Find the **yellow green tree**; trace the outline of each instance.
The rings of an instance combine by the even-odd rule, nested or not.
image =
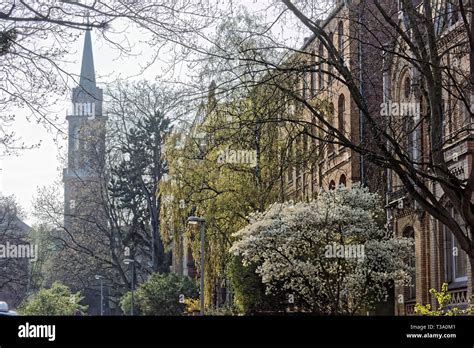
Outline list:
[[[247,98],[235,98],[218,101],[212,88],[207,104],[201,106],[197,118],[192,127],[175,132],[167,144],[166,155],[169,167],[169,175],[160,188],[160,193],[166,198],[161,211],[162,217],[162,230],[165,239],[173,239],[175,258],[182,252],[182,244],[184,240],[190,245],[194,259],[199,269],[200,241],[198,228],[186,225],[186,218],[191,215],[203,216],[206,221],[205,287],[206,307],[220,307],[225,301],[220,290],[223,287],[228,287],[232,271],[243,271],[241,267],[235,267],[234,256],[229,253],[234,233],[249,223],[248,215],[256,211],[264,211],[271,203],[284,200],[283,187],[283,174],[291,162],[287,157],[289,140],[293,135],[282,136],[282,131],[267,121],[285,111],[277,98],[269,99],[264,90],[256,90],[248,94]],[[246,311],[240,303],[245,300],[236,293],[235,299],[241,310]],[[256,277],[255,273],[251,271],[251,275]]]

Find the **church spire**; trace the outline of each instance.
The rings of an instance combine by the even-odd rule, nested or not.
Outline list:
[[[91,36],[91,31],[89,27],[86,31],[85,36],[83,52],[82,61],[80,80],[79,84],[82,89],[86,92],[91,95],[95,95],[96,84],[94,64],[92,47]]]
[[[102,89],[98,88],[96,82],[91,35],[90,25],[85,32],[84,44],[83,48],[82,57],[81,69],[79,81],[79,85],[73,88],[72,95],[72,101],[75,116],[90,116],[89,113],[91,113],[95,116],[102,116],[102,106],[103,94]],[[88,112],[83,111],[84,107]]]

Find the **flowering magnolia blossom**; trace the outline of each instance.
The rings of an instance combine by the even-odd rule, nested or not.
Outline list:
[[[351,189],[341,188],[321,193],[318,198],[310,202],[273,204],[266,212],[253,214],[248,225],[235,234],[236,240],[231,248],[231,252],[242,257],[244,264],[256,264],[258,272],[267,288],[267,292],[292,294],[301,308],[322,314],[355,314],[372,308],[377,302],[386,299],[388,292],[387,288],[392,281],[398,284],[407,284],[411,270],[406,262],[413,247],[413,240],[405,238],[394,238],[383,227],[384,214],[379,196],[360,186],[355,186]],[[364,251],[347,257],[348,253],[333,253],[328,258],[328,249],[335,246]]]

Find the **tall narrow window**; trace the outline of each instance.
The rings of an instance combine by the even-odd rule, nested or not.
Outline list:
[[[308,81],[307,83],[308,74],[306,64],[305,65],[303,68],[302,86],[302,91],[303,99],[305,99],[305,101],[308,97]]]
[[[345,130],[345,118],[344,120],[345,112],[345,98],[344,94],[342,94],[339,96],[338,103],[338,130],[342,133],[344,134]]]
[[[293,173],[294,169],[293,164],[293,157],[294,159],[293,152],[293,148],[292,144],[289,144],[287,151],[287,158],[288,162],[287,173],[287,182],[290,183],[293,181]]]
[[[406,150],[407,156],[411,162],[415,159],[415,141],[416,127],[413,116],[405,116],[405,127],[406,125],[405,133],[407,138],[406,141]]]
[[[324,78],[323,74],[324,60],[324,47],[322,43],[320,43],[319,48],[319,88],[321,91],[324,87]]]
[[[407,76],[404,81],[404,95],[405,99],[409,99],[410,98],[411,90],[411,80],[409,76]]]
[[[328,85],[330,85],[333,79],[333,63],[331,58],[330,60],[329,50],[328,52],[327,58],[328,74]],[[331,47],[334,43],[334,34],[331,32],[329,35],[329,46]]]
[[[410,268],[410,282],[405,288],[405,297],[407,301],[416,300],[416,254],[415,245],[414,243],[408,256],[407,264]],[[413,227],[407,227],[403,233],[403,236],[410,239],[415,240],[415,235]]]
[[[308,148],[308,136],[306,132],[305,134],[303,134],[302,144],[303,150],[303,157],[301,161],[301,165],[303,173],[302,178],[303,196],[305,199],[308,198],[309,189],[308,182],[308,178],[309,174],[307,171],[309,167],[308,158],[309,149]],[[308,130],[307,128],[306,131]]]
[[[295,175],[296,179],[299,179],[301,175],[301,170],[303,151],[302,140],[302,136],[298,136],[296,140],[294,163],[295,163]]]
[[[417,125],[415,121],[415,111],[408,107],[403,107],[412,105],[410,99],[412,91],[412,81],[408,73],[405,73],[404,78],[401,79],[400,94],[401,102],[401,106],[399,112],[401,119],[404,123],[405,128],[403,132],[406,137],[406,154],[410,161],[415,160],[415,145],[416,139]]]
[[[311,143],[311,170],[313,185],[313,197],[315,197],[314,194],[317,190],[318,181],[318,161],[319,157],[318,146],[318,142],[316,138],[318,136],[317,121],[316,117],[312,115],[312,122],[311,133],[313,137],[312,136]]]
[[[328,127],[328,138],[327,136],[328,142],[328,155],[329,155],[333,154],[335,150],[334,141],[334,133],[332,129]],[[334,115],[335,111],[334,106],[331,102],[330,106],[328,115],[329,115],[328,122],[332,128],[336,127],[335,126]]]
[[[444,99],[440,102],[442,103],[441,108],[441,125],[442,123],[441,133],[443,141],[444,141],[445,137],[448,136],[449,136],[448,121],[446,118],[446,110],[445,103]]]
[[[342,21],[340,21],[338,25],[338,49],[339,53],[343,58],[344,56],[344,25]]]
[[[311,97],[314,97],[316,94],[316,84],[317,80],[316,75],[316,61],[315,52],[314,49],[311,53],[311,71],[310,69],[311,77]]]

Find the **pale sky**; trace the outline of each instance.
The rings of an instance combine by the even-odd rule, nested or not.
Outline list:
[[[28,112],[24,110],[11,110],[16,115],[16,119],[11,129],[27,144],[42,143],[39,148],[21,151],[17,156],[10,156],[0,159],[0,192],[4,195],[15,195],[17,201],[27,214],[26,222],[30,224],[36,222],[32,215],[33,199],[37,192],[37,188],[42,186],[59,185],[62,191],[62,165],[59,155],[66,152],[65,142],[57,133],[46,130],[44,126],[33,121],[29,123],[26,119]],[[133,56],[121,56],[118,51],[97,39],[100,36],[92,31],[92,40],[94,55],[94,61],[98,86],[105,89],[105,83],[110,83],[119,77],[123,78],[146,79],[153,80],[162,73],[162,69],[166,64],[159,61],[139,77],[140,65],[146,64],[150,57],[149,46],[138,44],[134,49]],[[80,72],[84,34],[72,45],[68,55],[64,59],[71,63],[62,65],[65,70],[77,75]],[[63,122],[63,129],[66,130],[66,112],[70,107],[70,93],[62,96],[63,102],[56,104],[52,113],[58,115]],[[253,0],[242,0],[241,2],[253,10],[263,11],[271,0],[262,0],[257,3]],[[144,37],[137,31],[127,32],[127,39],[138,42]],[[75,87],[72,82],[69,87]],[[178,75],[184,73],[179,70]],[[59,140],[56,144],[54,139]]]
[[[42,124],[38,124],[33,119],[30,123],[25,117],[30,113],[25,110],[12,110],[16,117],[11,129],[27,144],[36,144],[41,142],[41,147],[22,151],[17,155],[0,158],[0,191],[4,195],[15,195],[17,201],[27,214],[26,222],[33,223],[35,220],[31,213],[33,200],[38,187],[60,184],[62,188],[62,163],[60,159],[66,151],[66,141],[59,134],[57,130],[47,130]],[[139,60],[135,57],[118,57],[118,52],[98,40],[98,35],[92,32],[92,38],[96,75],[98,86],[105,89],[105,83],[110,82],[119,76],[125,78],[139,74],[140,69],[138,64],[144,64],[147,58],[147,54],[141,54]],[[72,45],[69,56],[64,58],[71,64],[65,64],[71,73],[76,74],[80,73],[84,36],[84,35]],[[66,113],[71,107],[70,103],[70,92],[62,97],[64,101],[54,106],[52,114],[57,114],[62,122],[62,129],[67,130]],[[159,64],[146,72],[146,76],[155,76],[159,74]],[[74,87],[72,80],[70,87]]]

